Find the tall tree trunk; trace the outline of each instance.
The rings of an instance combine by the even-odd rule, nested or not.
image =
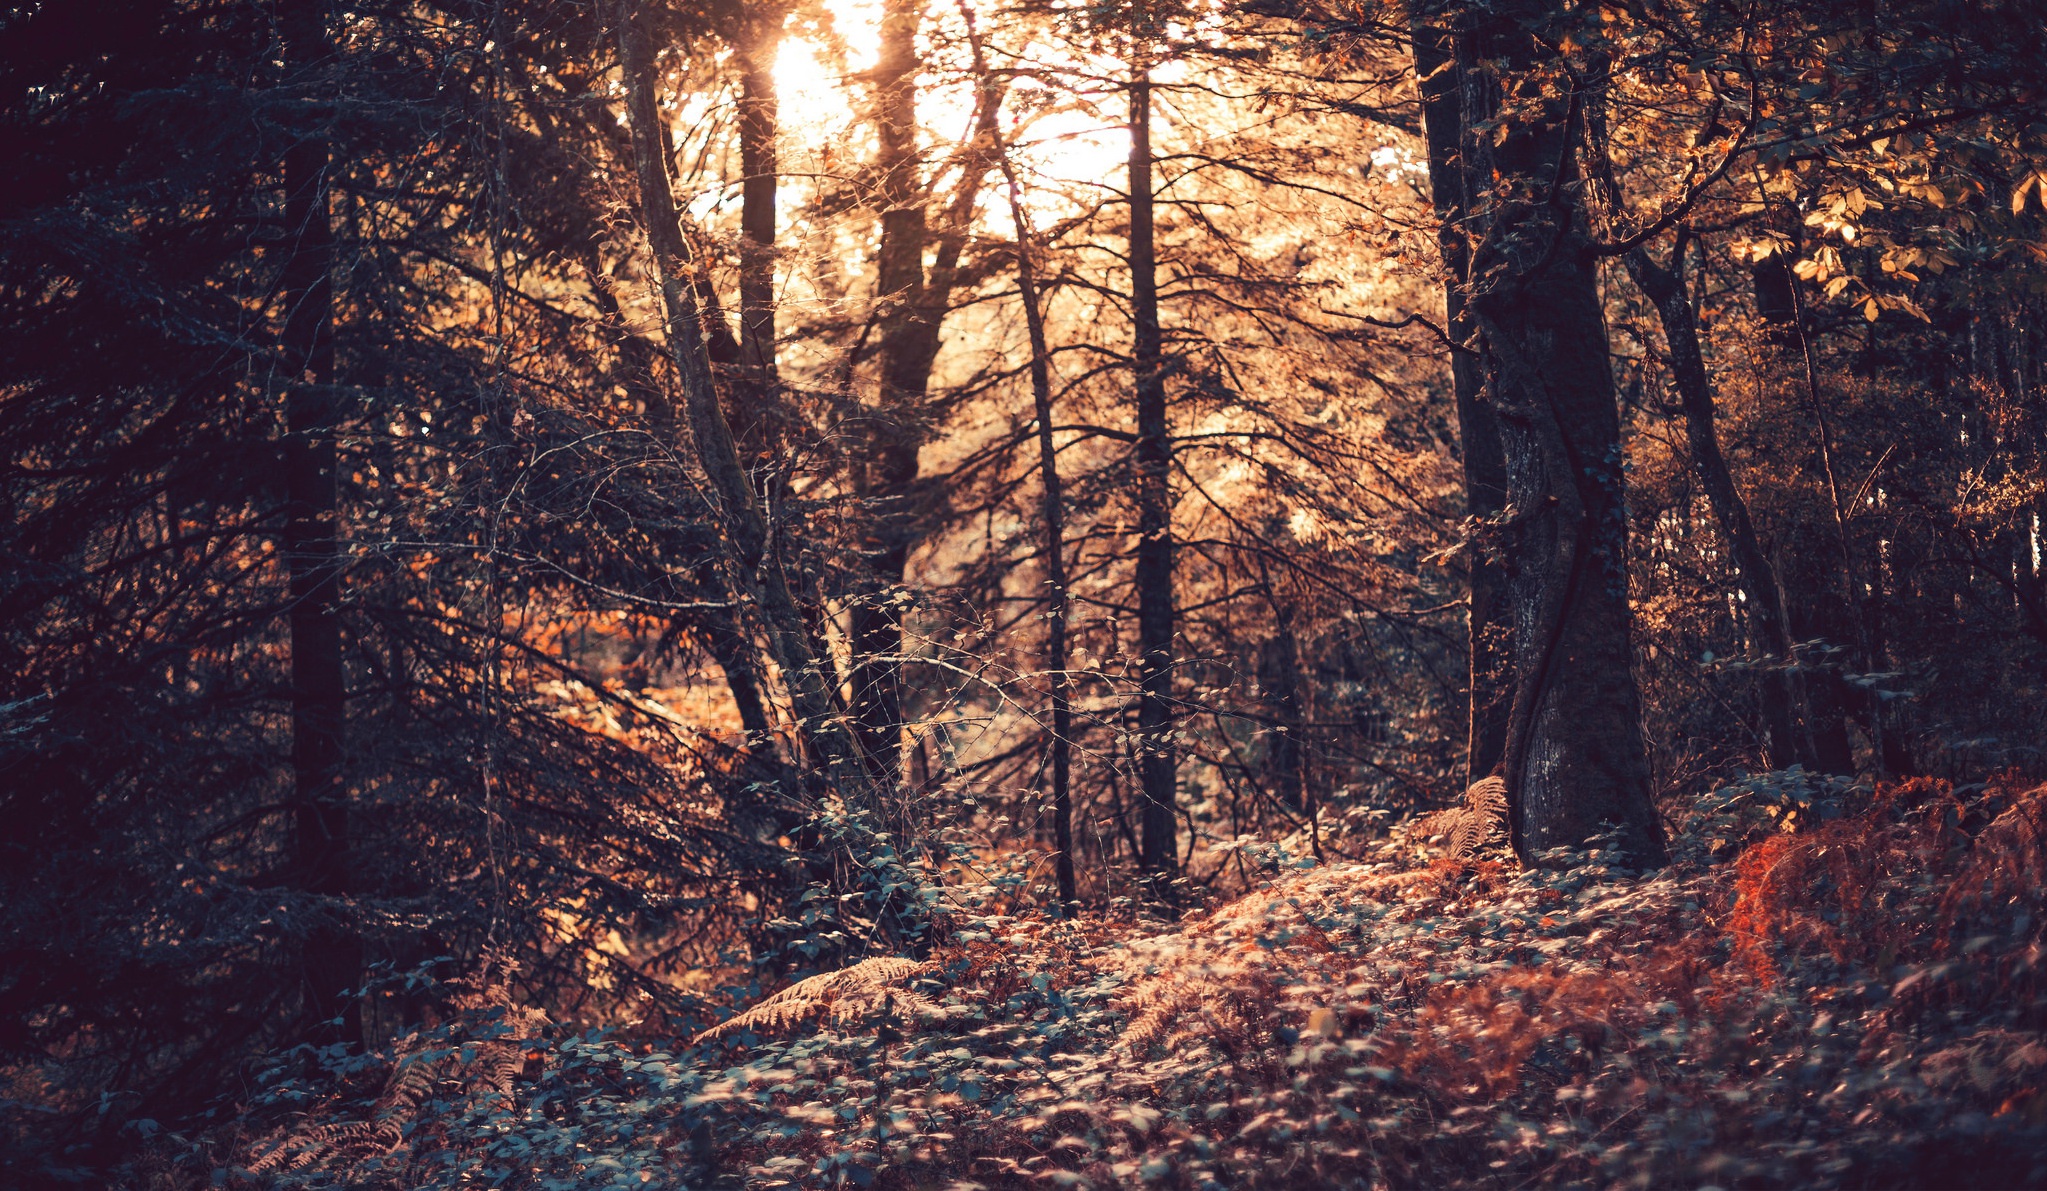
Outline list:
[[[1713,396],[1698,335],[1696,315],[1685,281],[1684,260],[1687,237],[1680,233],[1669,267],[1658,265],[1641,246],[1623,257],[1628,273],[1658,311],[1683,412],[1693,463],[1727,545],[1746,599],[1745,610],[1755,640],[1778,666],[1765,670],[1760,686],[1769,766],[1781,769],[1795,763],[1816,766],[1812,745],[1800,733],[1798,709],[1802,699],[1790,664],[1794,645],[1777,575],[1760,543],[1747,506],[1737,489],[1718,441]]]
[[[913,0],[888,0],[883,7],[874,117],[878,146],[879,195],[882,205],[877,287],[882,326],[880,394],[862,488],[870,528],[865,546],[873,573],[874,589],[861,593],[850,613],[853,727],[878,781],[893,783],[899,768],[901,726],[900,663],[903,647],[899,596],[914,535],[911,524],[929,361],[917,359],[922,319],[926,316],[924,256],[928,240],[927,196],[921,185],[917,145],[917,78],[921,65],[915,44],[924,5]]]
[[[890,0],[883,13],[881,54],[876,73],[877,166],[883,211],[878,263],[879,397],[861,488],[871,522],[866,548],[873,587],[856,602],[851,614],[853,720],[878,779],[892,784],[899,771],[903,714],[900,679],[904,653],[902,590],[910,554],[924,533],[925,499],[920,482],[918,451],[929,435],[926,399],[942,328],[983,180],[993,167],[1002,87],[984,70],[977,86],[975,133],[959,155],[959,178],[935,233],[936,244],[928,274],[923,260],[934,235],[916,147],[918,58],[915,42],[923,7],[908,0]]]
[[[775,272],[774,247],[777,235],[778,145],[779,102],[772,68],[781,37],[782,9],[776,4],[754,18],[742,33],[738,53],[741,76],[739,119],[742,179],[740,266],[740,364],[755,388],[771,389],[775,378],[776,335],[774,290]]]
[[[1505,597],[1506,573],[1487,528],[1506,505],[1506,473],[1496,418],[1482,397],[1484,378],[1478,354],[1465,348],[1474,341],[1474,329],[1465,309],[1469,284],[1468,202],[1459,142],[1462,128],[1461,91],[1453,60],[1454,43],[1449,29],[1418,20],[1412,25],[1416,71],[1420,84],[1429,156],[1429,173],[1445,279],[1446,323],[1453,345],[1450,362],[1459,433],[1469,545],[1467,784],[1493,773],[1503,755],[1513,688],[1509,649],[1512,634],[1510,609]]]
[[[655,263],[666,321],[666,336],[683,395],[684,412],[723,531],[734,592],[759,607],[773,656],[788,687],[809,769],[828,776],[841,795],[858,803],[867,787],[855,756],[856,744],[844,734],[833,688],[820,667],[795,600],[778,560],[770,556],[767,526],[714,385],[702,320],[692,286],[693,264],[680,227],[667,170],[666,135],[655,99],[655,63],[637,18],[636,0],[619,0],[618,29],[628,125],[644,228]]]
[[[1130,85],[1129,238],[1134,336],[1137,490],[1139,533],[1135,573],[1139,610],[1139,675],[1138,744],[1142,809],[1142,868],[1159,899],[1171,899],[1168,883],[1177,870],[1176,819],[1176,759],[1173,739],[1172,681],[1175,608],[1170,483],[1172,452],[1167,419],[1163,348],[1157,293],[1151,134],[1152,85],[1148,68],[1138,67]]]
[[[1035,243],[1015,172],[1006,152],[998,149],[998,158],[1007,187],[1008,201],[1016,236],[1018,280],[1031,351],[1030,376],[1040,458],[1046,594],[1048,602],[1046,652],[1051,738],[1049,743],[1055,842],[1055,872],[1063,916],[1071,915],[1078,901],[1072,854],[1072,814],[1070,790],[1071,716],[1067,637],[1070,604],[1064,558],[1063,496],[1053,424],[1054,409],[1049,372],[1049,353],[1034,263]]]
[[[1067,638],[1070,604],[1064,560],[1063,488],[1057,462],[1049,347],[1045,329],[1035,262],[1036,244],[1019,182],[996,120],[988,121],[989,146],[1002,175],[1016,239],[1018,285],[1031,354],[1029,371],[1040,458],[1041,514],[1045,532],[1045,585],[1048,607],[1045,649],[1051,734],[1049,753],[1053,802],[1056,882],[1062,917],[1076,914],[1078,897],[1072,852],[1072,814],[1070,790],[1071,709]],[[990,102],[995,86],[971,8],[961,5],[985,104],[990,115],[999,115],[999,104]]]
[[[287,436],[283,453],[287,500],[283,547],[289,570],[291,600],[289,614],[294,787],[293,851],[302,889],[338,900],[350,891],[350,818],[344,768],[345,688],[339,604],[342,561],[337,540],[339,511],[333,308],[334,239],[329,208],[330,147],[324,133],[309,132],[284,151],[285,227],[289,248],[282,271]],[[339,1023],[332,1035],[353,1045],[363,1040],[360,1004],[345,993],[361,981],[361,942],[350,928],[332,922],[310,932],[304,943],[304,968],[310,1006],[317,1021]],[[326,0],[290,0],[279,14],[287,70],[310,83],[329,58]]]
[[[737,350],[740,441],[755,453],[772,450],[776,439],[777,345],[775,289],[779,170],[779,102],[773,70],[786,10],[777,2],[743,14],[736,47],[740,70],[739,135],[743,177],[739,258],[740,329]],[[731,617],[713,614],[707,623],[707,642],[727,677],[752,749],[765,753],[773,747],[757,666],[750,647]]]
[[[1456,46],[1464,126],[1461,142],[1474,245],[1467,305],[1481,344],[1485,395],[1498,417],[1507,476],[1509,595],[1512,604],[1515,689],[1499,773],[1507,784],[1516,850],[1527,860],[1547,849],[1578,844],[1612,824],[1632,857],[1649,864],[1664,859],[1663,833],[1653,807],[1634,676],[1620,426],[1593,251],[1577,189],[1583,96],[1570,95],[1570,75],[1547,62],[1544,32],[1566,15],[1559,0],[1505,0],[1467,8]]]

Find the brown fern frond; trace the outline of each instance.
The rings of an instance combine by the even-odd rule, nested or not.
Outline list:
[[[1450,849],[1453,856],[1469,856],[1505,833],[1510,819],[1506,784],[1501,777],[1494,775],[1479,780],[1467,789],[1461,815],[1451,834]]]
[[[898,957],[877,957],[836,971],[813,976],[774,993],[747,1010],[694,1036],[690,1045],[699,1045],[745,1031],[770,1033],[815,1020],[829,1020],[843,1025],[876,1014],[887,1002],[915,1018],[940,1013],[937,1006],[908,986],[913,979],[935,973],[939,965]]]
[[[248,1169],[255,1173],[286,1173],[305,1169],[352,1148],[369,1147],[386,1150],[396,1145],[400,1135],[396,1125],[380,1122],[336,1122],[315,1126],[282,1139],[248,1165]]]
[[[1949,883],[1940,903],[1939,923],[1951,934],[1958,920],[1969,911],[2036,900],[2047,886],[2047,785],[2017,793],[2010,806],[1978,833],[1960,870]]]
[[[524,1039],[536,1035],[549,1023],[545,1012],[515,1003],[507,983],[512,966],[496,953],[486,953],[478,975],[460,984],[467,987],[451,1000],[454,1008],[464,1015],[495,1015],[505,1035],[465,1042],[412,1035],[399,1044],[394,1065],[366,1120],[322,1123],[300,1129],[271,1145],[248,1166],[255,1173],[296,1171],[346,1158],[388,1154],[402,1143],[407,1125],[414,1123],[440,1084],[453,1084],[471,1095],[487,1094],[502,1102],[510,1098],[514,1078],[524,1066]]]
[[[1415,836],[1423,840],[1445,837],[1450,856],[1463,857],[1472,855],[1506,834],[1510,814],[1505,781],[1495,774],[1472,784],[1466,791],[1461,805],[1434,812],[1415,820],[1412,830]]]
[[[1439,836],[1449,836],[1455,832],[1464,816],[1464,807],[1456,806],[1426,814],[1413,821],[1412,832],[1417,839],[1426,841]]]
[[[1229,1054],[1242,1050],[1250,1040],[1265,1035],[1257,1026],[1277,1000],[1271,977],[1248,967],[1193,965],[1145,983],[1132,993],[1125,1005],[1134,1017],[1116,1041],[1119,1051],[1141,1058],[1157,1044],[1170,1051],[1194,1039],[1210,1043]]]

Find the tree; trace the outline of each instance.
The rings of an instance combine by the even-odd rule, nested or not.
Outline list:
[[[1465,309],[1470,253],[1466,230],[1470,214],[1461,151],[1463,133],[1462,92],[1449,30],[1418,18],[1413,25],[1414,69],[1422,99],[1430,186],[1443,264],[1449,355],[1469,530],[1468,705],[1466,736],[1466,780],[1473,783],[1493,773],[1503,756],[1512,695],[1508,645],[1512,632],[1510,610],[1503,598],[1504,568],[1489,530],[1505,508],[1506,473],[1494,411],[1483,399],[1484,380],[1478,355],[1468,347],[1475,332]]]
[[[329,209],[330,152],[313,92],[331,65],[325,0],[295,0],[284,9],[280,22],[286,69],[306,92],[307,124],[283,153],[284,225],[288,248],[280,279],[284,319],[281,366],[288,428],[283,451],[287,508],[282,546],[290,572],[290,637],[294,787],[294,860],[305,891],[336,900],[350,892],[349,811],[344,758],[346,691],[339,608],[342,567],[338,546],[337,397],[333,336],[333,237]],[[337,1022],[340,1038],[361,1043],[361,1012],[349,994],[361,978],[360,946],[346,925],[334,924],[312,932],[305,942],[309,1003],[317,1020]]]
[[[1612,823],[1632,856],[1660,863],[1664,846],[1652,803],[1634,676],[1620,423],[1591,240],[1579,191],[1579,149],[1589,95],[1570,59],[1551,49],[1570,14],[1542,0],[1519,0],[1486,8],[1452,7],[1462,122],[1460,147],[1470,247],[1461,301],[1475,331],[1485,398],[1498,422],[1507,482],[1501,529],[1513,615],[1514,690],[1498,773],[1506,781],[1516,850],[1528,859],[1551,847],[1575,846]]]
[[[1171,480],[1172,448],[1167,413],[1165,362],[1161,339],[1155,253],[1151,131],[1151,81],[1142,38],[1138,42],[1129,89],[1131,147],[1128,172],[1131,294],[1137,471],[1138,539],[1136,566],[1139,630],[1139,697],[1137,713],[1137,739],[1142,795],[1142,866],[1164,898],[1166,886],[1180,865],[1176,845],[1177,791],[1173,695],[1175,594],[1174,590]]]

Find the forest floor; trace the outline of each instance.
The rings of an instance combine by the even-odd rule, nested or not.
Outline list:
[[[1793,774],[1754,778],[1704,797],[1675,824],[1673,864],[1641,873],[1607,851],[1551,854],[1545,867],[1521,871],[1495,858],[1458,858],[1399,830],[1358,860],[1281,869],[1260,890],[1175,924],[966,915],[928,962],[881,958],[788,989],[694,1043],[667,1049],[593,1034],[531,1042],[533,1018],[488,991],[471,997],[469,1014],[411,1042],[396,1066],[362,1063],[329,1088],[279,1081],[245,1114],[235,1134],[191,1141],[226,1181],[259,1185],[446,1186],[1325,1187],[2002,1187],[2047,1182],[2047,788],[1910,781],[1869,794]]]

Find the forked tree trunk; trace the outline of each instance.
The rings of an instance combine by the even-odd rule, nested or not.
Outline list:
[[[1491,408],[1482,398],[1484,377],[1479,356],[1467,347],[1474,342],[1474,327],[1465,310],[1470,251],[1465,228],[1469,212],[1459,143],[1462,129],[1461,90],[1453,59],[1454,46],[1450,29],[1418,20],[1411,26],[1429,155],[1429,173],[1445,279],[1446,326],[1455,345],[1449,353],[1459,439],[1467,521],[1469,582],[1468,649],[1467,785],[1493,773],[1503,755],[1513,689],[1510,659],[1511,618],[1505,590],[1505,571],[1489,529],[1506,504],[1506,476],[1497,423]]]
[[[943,325],[982,181],[992,166],[1000,88],[985,76],[979,89],[974,137],[960,155],[959,179],[940,223],[928,276],[924,260],[933,235],[917,149],[917,77],[922,68],[915,41],[925,6],[910,0],[889,0],[883,11],[880,61],[875,72],[879,191],[883,208],[877,279],[880,389],[861,485],[870,526],[866,543],[872,586],[851,609],[852,720],[876,780],[892,785],[900,772],[904,591],[909,557],[924,531],[918,454],[928,435],[926,397]]]
[[[1499,421],[1507,482],[1506,550],[1516,684],[1499,772],[1507,783],[1515,847],[1525,860],[1556,846],[1576,846],[1612,825],[1637,862],[1661,863],[1665,844],[1651,798],[1632,659],[1623,472],[1618,411],[1593,252],[1577,187],[1583,97],[1569,95],[1570,73],[1556,68],[1546,35],[1566,15],[1560,0],[1504,0],[1487,6],[1467,6],[1455,40],[1464,126],[1461,147],[1473,245],[1467,306],[1481,346],[1485,396]]]
[[[1133,355],[1137,441],[1135,450],[1139,533],[1135,571],[1139,616],[1139,694],[1137,746],[1141,796],[1141,868],[1159,901],[1171,899],[1169,882],[1179,867],[1176,838],[1176,756],[1173,739],[1172,677],[1175,612],[1170,482],[1172,450],[1167,419],[1163,348],[1157,292],[1151,135],[1152,84],[1148,69],[1139,66],[1130,84],[1129,241],[1134,331]]]
[[[732,591],[760,610],[773,658],[788,688],[809,772],[828,778],[839,794],[857,805],[865,800],[869,789],[842,723],[841,708],[810,644],[803,618],[778,561],[770,556],[767,523],[743,464],[713,380],[702,319],[692,283],[694,270],[667,174],[666,136],[655,99],[655,62],[637,18],[636,0],[620,0],[617,11],[626,113],[643,223],[662,295],[666,337],[684,399],[683,410],[721,524]]]
[[[292,143],[284,153],[286,257],[280,280],[286,318],[283,333],[287,434],[283,454],[287,500],[283,548],[288,567],[291,599],[289,614],[294,787],[293,850],[301,888],[336,900],[350,892],[350,817],[344,767],[346,697],[340,610],[341,557],[337,539],[339,511],[333,303],[334,238],[329,207],[330,145],[323,134],[308,133]],[[319,1031],[352,1044],[362,1041],[360,1004],[346,993],[361,982],[361,941],[349,927],[332,922],[312,930],[304,942],[304,970],[310,1008],[318,1021],[337,1023]],[[279,13],[286,68],[301,79],[311,79],[329,57],[326,0],[292,0]]]

